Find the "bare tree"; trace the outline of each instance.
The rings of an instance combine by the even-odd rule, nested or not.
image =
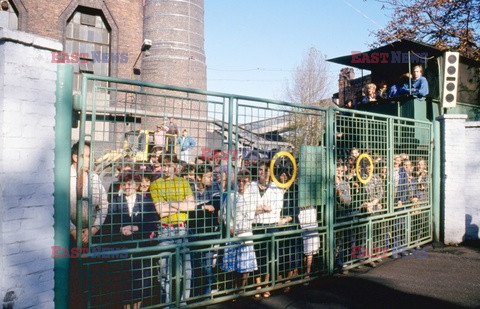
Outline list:
[[[288,100],[300,104],[312,107],[329,107],[326,98],[329,87],[328,66],[325,60],[325,56],[320,52],[316,48],[312,47],[296,69],[292,75],[292,82],[286,88],[286,93]],[[293,144],[297,152],[300,145],[313,145],[317,146],[322,143],[323,134],[325,125],[325,113],[319,110],[304,108],[294,108],[290,123],[290,129],[286,139]]]
[[[440,49],[450,49],[457,50],[464,56],[480,61],[480,0],[377,0],[378,2],[383,3],[384,7],[393,11],[390,21],[387,26],[376,34],[380,44],[388,43],[400,39],[410,39],[426,43],[431,44]]]
[[[287,85],[287,96],[289,100],[294,102],[312,106],[321,106],[322,99],[326,97],[329,84],[329,81],[327,73],[328,67],[324,55],[315,48],[311,47],[306,56],[297,67],[292,76],[293,82],[291,85]]]

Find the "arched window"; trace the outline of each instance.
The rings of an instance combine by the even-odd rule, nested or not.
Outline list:
[[[16,8],[13,3],[14,2],[4,0],[0,2],[0,27],[9,29],[14,30],[18,30],[18,12]]]
[[[70,61],[74,66],[74,90],[81,90],[81,73],[89,73],[106,76],[110,76],[110,29],[100,11],[88,9],[79,9],[73,13],[67,23],[65,39],[65,53],[70,56]],[[78,60],[72,57],[76,53]]]

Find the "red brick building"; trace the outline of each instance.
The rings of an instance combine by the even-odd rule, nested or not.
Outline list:
[[[371,82],[371,75],[355,78],[355,76],[353,68],[344,68],[340,70],[338,83],[339,87],[338,98],[338,105],[343,106],[349,100],[353,100],[354,102],[362,97],[365,85]]]
[[[1,0],[0,14],[1,26],[55,39],[62,43],[67,57],[52,55],[52,61],[71,61],[75,68],[75,89],[79,89],[79,74],[84,72],[123,78],[133,78],[133,66],[139,54],[144,39],[152,40],[152,47],[141,56],[136,67],[142,69],[141,79],[146,81],[202,89],[206,89],[206,71],[204,47],[204,0],[179,1],[175,0],[164,1],[152,0],[58,0],[54,1],[38,0]]]

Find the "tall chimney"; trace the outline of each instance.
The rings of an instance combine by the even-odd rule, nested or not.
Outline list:
[[[206,70],[204,44],[204,0],[145,0],[144,17],[143,38],[152,40],[152,46],[142,59],[142,67],[141,76],[144,81],[206,90]]]
[[[206,90],[206,61],[204,47],[204,0],[144,0],[143,39],[148,39],[152,41],[152,47],[145,52],[142,61],[141,77],[143,81],[168,85]],[[175,93],[164,91],[157,91],[151,88],[146,92],[155,93],[159,96],[150,95],[144,103],[148,105],[146,109],[157,112],[159,117],[146,120],[146,126],[152,128],[163,123],[163,116],[173,117],[181,135],[182,129],[187,129],[190,136],[196,140],[197,147],[189,154],[194,155],[207,144],[206,135],[208,124],[206,120],[208,104],[204,95],[188,95],[188,99],[179,99],[178,97],[187,98],[183,93]],[[166,94],[170,97],[162,97]]]

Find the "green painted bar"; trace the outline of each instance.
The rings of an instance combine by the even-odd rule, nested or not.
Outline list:
[[[81,109],[79,130],[80,134],[79,135],[77,175],[82,175],[83,158],[85,142],[86,114],[86,110],[88,90],[88,80],[84,74],[82,81]],[[77,227],[76,234],[76,244],[77,248],[82,248],[82,198],[79,198],[77,193],[76,209],[76,216],[77,222],[75,223]],[[78,182],[77,184],[77,191],[78,193]]]
[[[394,137],[393,123],[393,119],[389,119],[387,120],[388,124],[388,132],[387,141],[388,145],[393,145]],[[387,190],[390,192],[394,192],[393,170],[393,166],[389,166],[388,169],[389,181],[387,186]],[[394,200],[395,199],[390,196],[388,196],[388,200],[387,201],[388,205],[387,207],[389,212],[393,212],[393,208]],[[392,146],[388,151],[387,153],[389,162],[393,162],[394,158],[394,150]]]
[[[55,246],[59,246],[62,248],[69,248],[70,237],[70,229],[69,225],[70,219],[70,168],[71,160],[70,147],[65,147],[65,145],[70,145],[71,139],[72,115],[73,66],[65,64],[57,64],[56,101],[55,130],[55,167],[54,171],[55,183],[54,208],[54,225],[55,233],[54,240]],[[68,308],[69,300],[69,258],[58,258],[54,259],[55,277],[55,308]]]
[[[322,158],[326,158],[321,161],[322,166],[326,166],[328,168],[321,168],[320,171],[324,171],[325,176],[321,180],[323,185],[326,190],[325,198],[322,199],[322,205],[335,205],[335,191],[336,159],[333,151],[326,151],[326,149],[335,149],[335,142],[336,135],[332,134],[326,134],[326,148],[323,149]],[[328,259],[328,272],[333,273],[335,265],[335,250],[334,250],[336,243],[334,230],[335,214],[335,207],[326,207],[325,212],[326,212],[327,232],[327,248],[326,252]],[[327,127],[327,132],[336,132],[334,127],[336,110],[330,109],[327,113],[326,117]]]
[[[223,97],[232,97],[232,95],[232,94],[217,92],[207,91],[190,88],[180,87],[133,80],[94,75],[92,74],[82,74],[84,82],[91,80],[130,85],[136,85],[142,87],[148,87],[169,90],[183,92],[188,92],[194,94],[198,94],[210,96]],[[233,98],[237,100],[254,101],[266,103],[279,104],[290,107],[299,108],[305,108],[305,106],[300,104],[296,104],[289,102],[274,100],[270,100],[262,98],[238,95],[234,95]],[[325,111],[325,108],[320,107],[312,105],[307,107],[310,110]],[[82,86],[82,96],[84,91]]]
[[[231,176],[231,172],[227,172],[227,202],[226,213],[229,214],[233,206],[233,202],[231,197],[232,193],[232,189],[230,184],[234,181]],[[228,100],[228,133],[231,137],[233,133],[233,118],[234,98],[230,97]],[[228,158],[228,166],[232,166],[232,160],[231,151],[233,148],[232,138],[228,139],[228,149],[229,153]],[[226,215],[226,227],[228,227],[232,224],[230,216]],[[238,104],[236,107],[236,123],[238,123]],[[226,234],[228,239],[231,236],[227,228]],[[238,134],[238,130],[235,130],[235,134],[239,135]],[[238,141],[238,135],[234,140]],[[225,116],[223,113],[222,118],[223,120]],[[223,111],[225,110],[225,106],[223,106]]]

